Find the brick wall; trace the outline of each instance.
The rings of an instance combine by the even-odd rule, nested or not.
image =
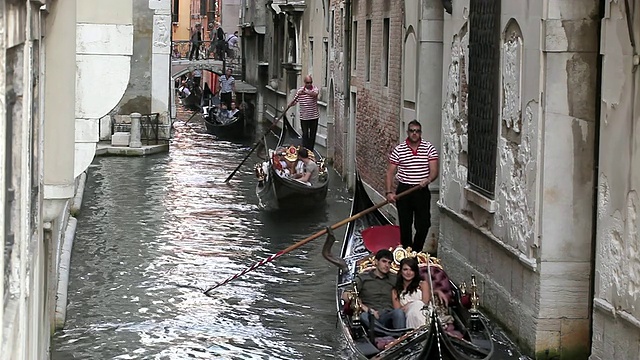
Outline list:
[[[357,88],[356,127],[356,158],[359,171],[365,181],[380,191],[384,191],[384,183],[388,154],[398,142],[398,126],[400,121],[401,89],[402,42],[403,32],[403,3],[395,3],[391,7],[391,2],[384,0],[354,0],[353,5],[352,20],[358,22],[355,46],[357,51],[355,68],[352,72],[351,86]],[[336,145],[335,158],[336,168],[340,171],[344,154],[345,140],[344,133],[349,120],[343,113],[341,106],[336,106]],[[383,82],[383,18],[389,18],[390,27],[389,36],[389,79],[387,87]],[[336,83],[342,81],[344,73],[340,63],[334,59],[331,67]],[[336,105],[340,102],[349,101],[350,94],[346,91],[338,91],[336,86]],[[370,53],[367,55],[366,20],[371,20],[371,40]],[[343,19],[336,19],[336,36],[342,36],[344,31],[339,25]],[[370,81],[366,80],[366,58],[370,58]],[[343,41],[335,41],[341,46]],[[352,54],[343,54],[343,58]]]

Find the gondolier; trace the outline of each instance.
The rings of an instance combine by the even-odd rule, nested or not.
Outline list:
[[[227,67],[225,74],[220,77],[218,83],[218,87],[217,91],[220,95],[220,101],[226,104],[227,108],[231,108],[232,97],[236,90],[235,85],[235,79],[232,75],[232,69]]]
[[[411,247],[414,251],[422,252],[431,222],[430,206],[431,195],[428,185],[438,177],[438,153],[434,146],[429,142],[421,138],[421,125],[418,121],[414,120],[408,124],[407,137],[404,142],[396,146],[389,157],[389,163],[385,179],[386,189],[385,197],[391,202],[396,202],[395,195],[415,186],[421,186],[421,189],[397,200],[396,204],[398,212],[399,223],[401,232],[401,244],[405,247]],[[398,185],[395,194],[392,190],[394,175],[398,181]],[[412,238],[414,225],[416,232]]]
[[[319,89],[313,85],[312,76],[308,75],[304,79],[305,85],[298,89],[295,96],[284,111],[284,113],[295,104],[300,103],[300,116],[302,132],[302,143],[303,147],[313,151],[317,132],[318,125],[319,113],[317,101],[318,101]]]

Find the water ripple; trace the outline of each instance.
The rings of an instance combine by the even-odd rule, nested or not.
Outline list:
[[[193,121],[187,125],[179,122],[169,154],[142,158],[98,158],[91,167],[72,256],[66,328],[54,336],[52,359],[325,359],[341,357],[334,349],[341,346],[335,319],[335,301],[332,296],[335,271],[320,256],[322,241],[313,242],[214,291],[209,298],[196,290],[219,282],[260,260],[346,217],[351,202],[338,176],[334,173],[326,207],[307,213],[264,213],[258,209],[251,166],[260,160],[254,155],[227,185],[223,181],[244,157],[251,145],[217,141],[204,133],[201,125]]]

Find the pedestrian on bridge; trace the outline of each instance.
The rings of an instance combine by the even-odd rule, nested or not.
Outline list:
[[[191,48],[189,56],[189,60],[192,61],[195,53],[195,60],[197,61],[199,57],[199,49],[202,41],[201,26],[200,24],[196,24],[194,32],[192,34],[190,39],[191,43]]]

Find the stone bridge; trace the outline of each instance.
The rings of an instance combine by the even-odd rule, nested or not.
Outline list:
[[[209,71],[221,75],[223,74],[225,65],[222,60],[218,60],[210,59],[190,61],[185,59],[176,59],[172,60],[171,69],[171,78],[175,79],[196,69],[200,69],[204,71]],[[233,76],[239,79],[241,75],[240,63],[227,61],[225,66],[233,68]]]

